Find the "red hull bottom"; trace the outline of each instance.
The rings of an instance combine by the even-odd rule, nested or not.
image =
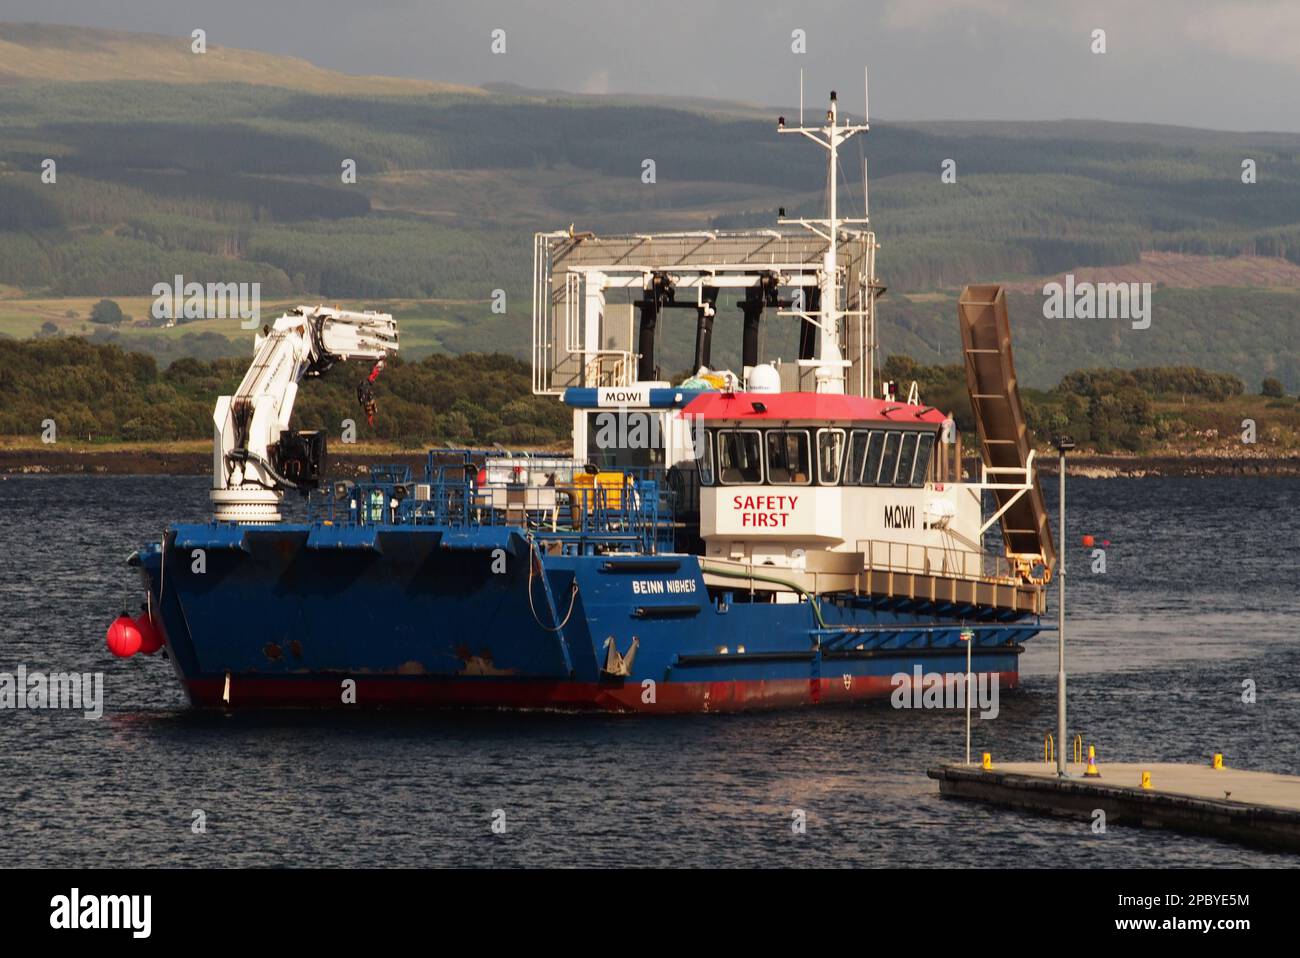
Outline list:
[[[889,698],[896,688],[888,676],[861,676],[808,679],[695,682],[660,682],[644,689],[640,683],[599,683],[532,681],[353,677],[355,690],[344,689],[345,678],[294,678],[232,677],[228,702],[223,699],[224,680],[191,680],[186,683],[192,703],[198,707],[251,708],[429,709],[450,708],[538,709],[663,713],[727,712],[818,705],[836,705]],[[1018,687],[1018,670],[996,673],[1000,691]]]

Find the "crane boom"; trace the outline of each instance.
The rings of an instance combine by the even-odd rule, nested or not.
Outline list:
[[[372,360],[381,367],[385,359],[398,350],[398,329],[391,314],[340,310],[322,306],[297,306],[260,331],[255,339],[255,357],[234,395],[219,397],[214,412],[213,486],[211,493],[215,520],[248,523],[268,523],[280,521],[279,506],[286,488],[304,491],[315,487],[324,453],[324,434],[288,430],[299,383],[306,376],[321,376],[336,363],[351,360]]]

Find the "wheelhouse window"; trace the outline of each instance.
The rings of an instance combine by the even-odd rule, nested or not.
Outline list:
[[[771,484],[810,484],[811,472],[809,433],[805,430],[769,430],[766,437],[767,455],[767,475]]]
[[[935,434],[927,432],[919,436],[916,456],[911,483],[912,487],[920,487],[924,486],[928,472],[930,460],[935,442]]]
[[[882,486],[892,485],[899,455],[901,433],[894,431],[886,432],[878,477],[875,484]]]
[[[763,479],[761,434],[756,430],[719,430],[717,436],[718,478],[722,484],[760,484]]]
[[[843,479],[845,485],[861,485],[861,478],[865,462],[870,433],[863,430],[854,430],[850,435],[849,444],[844,468],[845,472]]]
[[[877,479],[884,450],[885,436],[884,431],[871,431],[870,436],[870,443],[867,452],[865,464],[861,479],[861,485],[875,485]]]
[[[884,436],[881,431],[853,430],[846,459],[845,475],[843,481],[847,485],[873,485],[878,471]]]
[[[893,485],[898,486],[910,486],[912,482],[912,475],[916,454],[918,433],[913,432],[902,433],[899,448],[898,464],[893,479]]]
[[[701,485],[776,484],[917,487],[924,487],[937,438],[935,433],[915,430],[827,429],[710,429],[695,454]]]
[[[619,470],[662,466],[665,458],[662,424],[659,413],[635,411],[604,409],[589,412],[587,424],[587,462],[594,464],[603,470]]]
[[[845,459],[843,483],[847,485],[917,487],[922,487],[928,474],[930,461],[936,438],[932,432],[868,430],[862,429],[852,431]]]
[[[712,436],[708,431],[700,430],[692,433],[692,441],[695,445],[696,461],[700,484],[704,486],[712,486],[714,482],[714,461]]]
[[[820,483],[826,485],[836,485],[840,483],[842,463],[844,458],[845,440],[845,432],[841,429],[820,429],[817,434],[818,460],[818,475]]]

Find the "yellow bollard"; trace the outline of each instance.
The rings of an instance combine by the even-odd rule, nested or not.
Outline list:
[[[1078,764],[1082,763],[1082,746],[1083,746],[1081,734],[1076,733],[1073,741],[1074,763]]]
[[[1054,763],[1054,738],[1051,732],[1047,732],[1044,742],[1044,759],[1045,763],[1050,765]]]
[[[1142,771],[1140,785],[1142,789],[1149,790],[1153,788],[1151,781],[1150,773],[1147,771]]]
[[[982,755],[982,770],[988,771],[992,770],[991,757],[991,753],[985,751]]]
[[[1224,770],[1224,765],[1222,753],[1215,753],[1212,762],[1212,770]]]
[[[1088,763],[1084,773],[1085,777],[1100,777],[1100,773],[1095,764],[1095,747],[1091,745],[1088,748]]]

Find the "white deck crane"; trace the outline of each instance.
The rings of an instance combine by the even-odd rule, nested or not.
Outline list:
[[[339,361],[375,360],[375,370],[358,388],[358,396],[369,417],[375,408],[368,389],[387,357],[398,350],[398,328],[390,313],[343,311],[323,306],[297,306],[260,331],[255,339],[255,359],[233,396],[219,397],[214,412],[213,486],[211,493],[215,520],[248,523],[270,523],[280,521],[279,505],[286,489],[308,490],[316,486],[326,447],[322,433],[293,431],[288,428],[299,383],[304,376],[319,376]]]

